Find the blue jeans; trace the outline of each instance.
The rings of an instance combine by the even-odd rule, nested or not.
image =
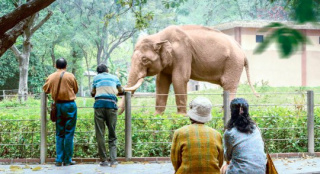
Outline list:
[[[73,141],[77,118],[77,108],[76,104],[73,100],[72,102],[62,103],[58,103],[56,104],[57,108],[57,112],[56,131],[56,154],[57,152],[56,162],[63,162],[67,164],[71,163],[73,154]]]

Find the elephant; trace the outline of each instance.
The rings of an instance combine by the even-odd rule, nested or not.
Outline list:
[[[245,67],[248,81],[253,93],[257,95],[255,90],[250,81],[249,66],[248,61],[244,52],[239,45],[234,39],[218,30],[202,26],[192,25],[186,25],[182,26],[169,26],[156,34],[145,36],[137,41],[131,60],[131,67],[129,72],[127,85],[125,87],[125,91],[135,91],[142,83],[144,77],[156,75],[156,114],[160,114],[164,112],[167,101],[168,95],[158,95],[161,94],[168,94],[170,85],[172,84],[176,97],[177,113],[186,114],[187,90],[187,84],[190,79],[209,82],[220,85],[226,91],[231,93],[230,97],[233,98],[238,86],[243,68]],[[123,108],[124,101],[119,106]],[[123,109],[118,112],[123,112]]]

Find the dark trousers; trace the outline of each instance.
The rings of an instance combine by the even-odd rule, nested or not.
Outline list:
[[[117,110],[113,109],[103,108],[95,108],[95,117],[94,115],[95,124],[96,140],[98,144],[98,150],[101,162],[102,161],[107,161],[107,154],[105,144],[105,125],[106,127],[107,125],[109,134],[108,135],[108,140],[110,159],[111,161],[115,161],[117,156],[117,150],[116,146],[117,140],[115,129],[116,131],[117,115]]]
[[[71,163],[73,154],[73,141],[77,118],[77,108],[76,104],[73,100],[72,102],[62,103],[57,103],[57,111],[56,132],[56,154],[57,152],[56,162],[63,162],[67,164]]]

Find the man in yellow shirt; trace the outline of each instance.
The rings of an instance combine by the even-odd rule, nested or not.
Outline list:
[[[196,97],[190,104],[190,109],[187,114],[190,118],[191,124],[183,127],[175,131],[173,138],[173,141],[171,149],[171,160],[176,174],[186,174],[190,173],[195,174],[204,174],[208,173],[213,174],[220,174],[220,169],[223,163],[223,156],[222,137],[220,133],[204,124],[212,119],[211,111],[212,107],[211,101],[204,97]]]

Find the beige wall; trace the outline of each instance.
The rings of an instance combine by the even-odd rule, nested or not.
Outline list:
[[[318,51],[308,51],[307,54],[307,86],[320,86],[320,49],[319,47]]]
[[[307,32],[308,38],[311,43],[306,46],[307,54],[307,86],[320,86],[320,43],[319,45],[320,30],[307,30]]]
[[[275,44],[272,44],[264,53],[260,54],[253,54],[253,50],[257,47],[258,43],[256,43],[256,34],[266,35],[258,31],[260,29],[252,28],[241,28],[241,46],[245,51],[248,58],[250,67],[251,81],[255,83],[261,84],[261,81],[268,81],[270,86],[301,86],[302,79],[301,78],[301,49],[299,51],[289,58],[285,59],[281,59],[277,48]],[[307,30],[306,32],[310,41],[312,42],[312,45],[307,45],[306,49],[307,51],[307,86],[320,86],[320,46],[319,42],[320,30]],[[240,81],[243,83],[247,81],[246,74],[244,70]],[[228,34],[233,35],[232,30],[228,29],[225,33]]]
[[[306,51],[318,51],[320,54],[320,47],[319,40],[320,34],[320,30],[308,30],[307,32],[308,38],[311,43],[312,44],[308,44],[306,49],[308,50]]]
[[[245,50],[249,63],[249,68],[250,72],[251,80],[253,84],[258,83],[258,85],[261,85],[262,81],[266,82],[267,81],[270,86],[299,86],[301,83],[301,68],[300,61],[301,63],[300,55],[293,56],[289,59],[279,59],[277,51],[269,51],[259,55],[254,55],[252,50]],[[243,83],[247,81],[246,73],[244,69],[240,82],[241,81]]]

